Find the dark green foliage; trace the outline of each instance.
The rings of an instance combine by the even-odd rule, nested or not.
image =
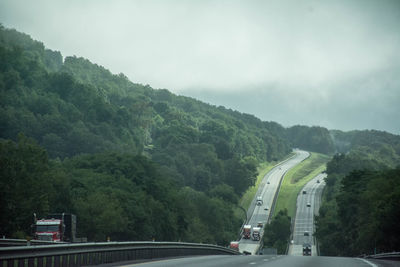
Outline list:
[[[225,180],[228,185],[232,186],[237,194],[240,195],[249,187],[254,185],[257,177],[257,161],[253,158],[247,157],[243,159],[239,159],[235,157],[235,158],[231,159],[226,162],[225,170],[226,176]]]
[[[330,154],[335,152],[334,147],[334,143],[333,143],[329,132],[326,128],[313,126],[314,127],[300,126],[299,125],[288,128],[287,135],[288,139],[291,140],[293,147],[296,147],[311,151],[313,151],[326,154]]]
[[[385,133],[368,131],[364,133],[348,133],[351,138],[355,135],[359,136],[360,140],[354,140],[350,143],[352,150],[347,154],[337,154],[327,165],[328,176],[326,180],[327,184],[324,195],[324,201],[316,221],[317,229],[316,234],[323,255],[339,255],[354,256],[362,254],[371,254],[375,252],[385,252],[396,250],[400,243],[399,234],[400,229],[394,218],[399,217],[400,169],[387,170],[399,164],[399,155],[393,151],[398,141],[398,137]],[[347,137],[341,132],[342,141]]]
[[[364,159],[373,160],[375,161],[374,165],[385,165],[393,168],[399,165],[400,159],[400,137],[389,133],[373,130],[367,131],[353,131],[345,133],[340,131],[331,131],[333,139],[335,143],[337,151],[341,153],[345,153],[350,151],[354,154],[357,153]]]
[[[19,135],[17,144],[11,141],[0,141],[0,213],[1,234],[8,234],[12,233],[16,235],[29,229],[33,219],[33,211],[42,212],[48,212],[51,197],[52,187],[50,181],[50,174],[47,154],[45,150],[37,145],[32,139],[29,139],[22,135]]]
[[[277,249],[279,254],[286,254],[287,245],[289,241],[290,235],[291,218],[288,214],[286,209],[280,211],[275,215],[270,224],[265,226],[264,241],[264,246],[269,247],[273,247]]]
[[[336,201],[331,201],[322,206],[317,222],[317,237],[320,242],[320,246],[321,252],[325,255],[337,255],[354,256],[362,254],[372,254],[376,252],[388,252],[396,250],[400,244],[400,227],[398,223],[398,219],[400,215],[400,169],[377,171],[356,171],[352,172],[343,178],[341,189],[337,195]]]
[[[232,215],[236,196],[230,187],[222,185],[208,196],[190,188],[176,186],[173,178],[164,173],[160,167],[145,157],[131,154],[107,153],[78,156],[61,162],[48,162],[46,151],[31,140],[21,135],[17,144],[11,141],[0,141],[0,162],[2,167],[0,175],[1,195],[0,201],[2,214],[0,224],[3,236],[25,238],[30,231],[34,212],[41,216],[51,212],[72,212],[78,216],[78,236],[87,236],[90,241],[104,241],[109,237],[113,240],[150,240],[204,242],[225,245],[236,236],[241,221]],[[206,236],[204,230],[210,231]]]

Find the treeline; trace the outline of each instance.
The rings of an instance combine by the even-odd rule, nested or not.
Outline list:
[[[287,251],[288,243],[290,238],[291,226],[291,218],[288,214],[287,208],[279,211],[273,218],[270,224],[265,225],[265,230],[263,239],[263,243],[264,247],[271,247],[276,248],[279,255],[284,255]]]
[[[178,186],[176,181],[158,165],[143,156],[120,152],[108,152],[78,156],[62,161],[50,161],[45,150],[32,139],[19,135],[18,142],[4,141],[0,142],[0,211],[1,234],[10,237],[25,238],[30,235],[29,230],[33,220],[33,211],[44,217],[49,212],[72,212],[78,214],[78,236],[85,236],[92,241],[104,241],[109,237],[113,240],[157,240],[214,243],[224,245],[237,236],[237,230],[242,220],[232,216],[238,198],[230,186],[221,183],[208,193],[199,192],[189,187]]]
[[[397,251],[400,245],[400,228],[398,221],[400,214],[400,164],[399,137],[374,131],[367,132],[352,132],[359,137],[357,141],[359,145],[352,144],[352,150],[346,154],[337,154],[327,165],[327,171],[326,186],[319,214],[316,219],[316,234],[322,255],[334,255],[353,256],[386,252]],[[379,136],[373,138],[374,134]]]

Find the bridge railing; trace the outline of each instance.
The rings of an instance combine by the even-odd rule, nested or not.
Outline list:
[[[365,258],[378,259],[389,260],[393,260],[400,261],[400,252],[392,252],[388,253],[384,253],[369,255],[364,255]]]
[[[48,241],[36,240],[16,239],[0,238],[0,247],[20,246],[40,245],[55,245],[66,244],[66,242],[58,242]]]
[[[6,247],[0,248],[0,267],[22,266],[35,267],[64,267],[73,266],[94,265],[125,261],[130,261],[183,256],[208,255],[239,255],[240,253],[231,249],[219,246],[207,244],[186,243],[174,242],[105,242],[103,243],[85,243],[35,246],[13,247]]]

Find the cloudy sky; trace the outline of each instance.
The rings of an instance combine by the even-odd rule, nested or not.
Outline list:
[[[150,85],[154,88],[166,88],[177,94],[191,96],[215,105],[220,105],[255,115],[263,120],[276,121],[286,126],[298,124],[324,126],[331,129],[378,129],[400,134],[400,1],[396,0],[331,0],[253,1],[161,0],[112,0],[37,0],[33,1],[11,0],[0,0],[0,21],[4,26],[22,31],[43,42],[48,48],[59,51],[65,56],[82,56],[117,73],[122,72],[134,82]]]

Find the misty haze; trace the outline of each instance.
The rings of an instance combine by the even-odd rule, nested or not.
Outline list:
[[[394,0],[282,0],[192,0],[115,0],[58,0],[0,0],[0,237],[0,266],[175,266],[360,266],[398,266],[400,255],[400,57],[400,1]]]

